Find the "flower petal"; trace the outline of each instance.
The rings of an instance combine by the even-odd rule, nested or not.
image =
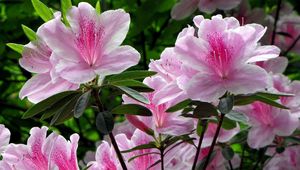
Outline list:
[[[249,130],[247,142],[250,147],[253,148],[261,148],[266,146],[270,144],[271,144],[275,137],[275,134],[273,134],[272,129],[273,128],[261,127],[263,126],[259,126],[257,127],[253,127]]]
[[[108,75],[121,73],[130,67],[135,65],[138,64],[139,58],[140,60],[140,55],[135,49],[131,47],[126,45],[127,46],[121,46],[117,48],[110,53],[103,56],[102,57],[99,61],[95,67],[95,72],[101,76],[105,76]]]
[[[171,13],[171,17],[176,20],[180,20],[185,18],[189,16],[197,9],[197,5],[199,2],[199,0],[182,0],[177,3],[176,3],[172,9]]]

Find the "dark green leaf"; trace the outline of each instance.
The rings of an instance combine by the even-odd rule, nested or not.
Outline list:
[[[92,164],[88,166],[81,170],[87,170],[94,164]]]
[[[48,98],[36,104],[24,113],[23,117],[22,118],[24,119],[32,117],[48,109],[54,104],[64,98],[71,95],[77,96],[75,95],[80,93],[77,91],[67,91],[65,92],[59,93]]]
[[[112,132],[114,126],[114,122],[112,114],[110,112],[104,111],[106,112],[102,112],[98,113],[96,120],[96,126],[99,131],[103,134],[106,135],[110,133],[111,132]]]
[[[118,88],[130,97],[140,102],[147,104],[149,104],[149,100],[142,95],[138,92],[137,91],[127,87],[123,86],[114,86]]]
[[[166,112],[175,112],[183,109],[189,105],[192,101],[193,100],[187,99],[183,101],[182,101],[171,107],[166,110]]]
[[[300,138],[299,137],[295,137],[291,136],[290,137],[286,137],[285,140],[286,143],[293,143],[300,144]]]
[[[245,114],[232,110],[233,111],[231,111],[227,114],[224,116],[227,117],[229,119],[234,121],[239,122],[246,124],[248,121],[249,120],[247,116],[245,116]]]
[[[32,3],[35,10],[40,17],[46,22],[52,19],[53,19],[53,14],[51,10],[43,3],[39,0],[31,0]]]
[[[289,109],[289,108],[278,103],[272,100],[265,97],[261,96],[257,94],[255,97],[255,99],[262,102],[270,105],[276,107],[283,109]]]
[[[117,81],[125,80],[138,79],[142,79],[156,74],[156,72],[150,71],[140,70],[136,70],[138,71],[129,71],[125,72],[115,75],[108,77],[106,80],[111,83]]]
[[[223,114],[225,114],[229,113],[232,109],[234,105],[234,97],[232,95],[228,95],[230,96],[227,96],[221,99],[218,106],[219,111]]]
[[[146,149],[157,148],[154,142],[151,142],[147,144],[144,144],[136,146],[135,147],[128,150],[124,150],[120,152],[124,153],[127,153],[138,150]]]
[[[21,44],[11,43],[7,43],[6,45],[16,52],[20,54],[22,54],[24,47],[25,46]]]
[[[284,152],[285,150],[285,148],[283,147],[277,147],[276,149],[276,153],[278,153],[279,154]]]
[[[74,117],[77,118],[81,117],[89,103],[89,102],[91,95],[91,90],[90,90],[86,92],[80,96],[75,106],[74,111]]]
[[[197,105],[193,112],[194,117],[199,118],[207,118],[218,114],[218,112],[215,107],[211,104],[206,102],[197,102]]]
[[[32,41],[36,40],[37,36],[36,38],[36,33],[30,28],[24,25],[22,25],[22,28],[25,34],[28,38],[31,42]]]
[[[61,101],[65,103],[62,107],[58,108],[57,109],[55,112],[53,117],[50,123],[51,126],[55,124],[60,124],[72,117],[73,117],[74,113],[74,108],[77,101],[79,97],[79,95],[76,95],[76,96],[69,100],[67,100]]]
[[[235,121],[231,120],[226,117],[225,116],[222,124],[222,128],[229,130],[235,128],[237,125]]]
[[[248,130],[246,129],[245,129],[241,131],[230,140],[230,144],[236,144],[236,143],[238,144],[245,143],[247,139],[248,134]]]
[[[201,136],[201,133],[206,130],[207,120],[203,120],[199,119],[197,125],[196,131],[198,136]]]
[[[148,92],[150,92],[155,91],[153,89],[141,82],[136,80],[123,80],[119,81],[111,82],[112,85],[117,86],[125,86],[129,87],[133,89],[137,89],[137,91]]]
[[[111,111],[114,114],[126,114],[133,115],[148,116],[152,116],[152,112],[147,108],[143,106],[135,104],[124,104],[122,105],[121,105],[115,108]]]
[[[227,160],[231,160],[233,158],[234,154],[234,153],[233,149],[229,146],[225,146],[222,150],[222,154],[225,159]]]

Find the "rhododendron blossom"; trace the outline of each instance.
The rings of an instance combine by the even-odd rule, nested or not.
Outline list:
[[[65,26],[59,18],[54,19],[43,25],[40,29],[40,33],[47,44],[53,51],[52,59],[56,61],[55,69],[58,75],[67,80],[74,83],[86,83],[94,79],[97,75],[103,78],[107,75],[117,74],[138,63],[140,56],[138,52],[133,48],[129,46],[120,46],[124,39],[128,31],[130,22],[130,18],[129,14],[122,10],[112,10],[103,12],[99,15],[93,7],[87,3],[81,2],[77,7],[73,7],[69,10],[67,18],[70,25],[70,27]]]
[[[249,118],[249,124],[251,127],[249,131],[247,140],[248,144],[251,148],[261,148],[266,146],[272,143],[276,135],[279,136],[288,136],[292,134],[299,124],[298,118],[296,116],[292,115],[290,111],[288,110],[278,108],[265,104],[261,102],[254,102],[253,104],[244,106],[237,109],[241,111]]]
[[[10,132],[4,125],[0,124],[0,154],[4,151],[6,147],[9,143],[11,133]]]
[[[225,0],[227,1],[221,0],[180,0],[173,8],[171,12],[171,15],[173,19],[179,20],[187,17],[193,13],[198,7],[200,11],[210,13],[214,12],[216,9],[229,10],[237,6],[241,1],[242,0]]]
[[[169,94],[162,93],[161,94],[159,90],[164,88],[166,81],[159,76],[155,76],[150,78],[146,78],[143,82],[156,91],[144,94],[145,97],[149,99],[150,103],[148,104],[143,104],[136,101],[126,96],[123,97],[124,103],[126,104],[130,103],[134,103],[143,105],[149,109],[153,114],[151,117],[139,116],[127,115],[128,121],[138,128],[143,131],[147,131],[148,128],[154,129],[155,132],[165,134],[175,135],[179,135],[186,134],[191,132],[193,128],[193,121],[184,117],[180,117],[181,112],[169,113],[165,112],[168,108],[181,101],[180,98],[172,99],[174,100],[169,100],[163,103],[158,103],[158,99],[165,98],[165,96],[169,96]]]
[[[202,101],[212,102],[223,96],[227,91],[233,94],[244,94],[253,93],[265,89],[268,85],[268,75],[265,70],[253,64],[255,62],[269,60],[267,59],[278,57],[280,50],[274,46],[260,46],[258,42],[267,30],[258,24],[248,24],[240,27],[239,21],[232,17],[224,18],[220,15],[216,16],[213,16],[211,20],[202,18],[204,16],[196,16],[193,21],[198,28],[197,36],[188,35],[177,39],[175,47],[175,51],[179,56],[185,66],[197,70],[197,74],[192,77],[188,83],[183,84],[185,90],[189,98]]]
[[[28,140],[27,145],[19,144],[9,144],[7,148],[3,154],[3,162],[8,165],[13,169],[24,170],[46,170],[50,169],[67,170],[78,170],[76,150],[78,145],[79,136],[77,134],[73,134],[70,138],[70,141],[66,141],[62,136],[53,133],[46,137],[48,128],[44,127],[40,128],[35,127],[30,130],[30,136]]]
[[[27,97],[31,102],[36,103],[49,97],[57,93],[69,90],[75,90],[79,88],[79,85],[70,82],[62,78],[56,74],[54,67],[55,67],[55,63],[53,63],[52,58],[53,52],[42,39],[38,31],[37,35],[38,39],[25,45],[23,50],[22,57],[19,62],[21,66],[28,71],[36,74],[30,79],[25,83],[20,92],[19,95],[21,99]],[[59,14],[56,18],[60,18]]]

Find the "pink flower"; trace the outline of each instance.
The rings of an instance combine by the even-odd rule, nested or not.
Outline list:
[[[22,54],[22,57],[19,62],[21,66],[28,71],[36,74],[24,84],[19,94],[20,98],[22,99],[26,97],[33,103],[37,103],[55,94],[65,91],[71,90],[75,90],[79,88],[79,85],[70,82],[62,78],[55,73],[53,60],[51,62],[52,55],[52,51],[47,45],[40,37],[38,31],[38,40],[31,42],[24,46],[24,50]]]
[[[113,147],[109,145],[106,141],[102,141],[104,142],[97,148],[96,156],[96,160],[87,164],[92,166],[89,168],[92,170],[120,170],[121,168],[120,164],[117,158]],[[134,169],[145,170],[150,166],[158,160],[160,160],[160,155],[156,154],[146,154],[150,152],[160,152],[156,149],[144,149],[122,154],[123,155],[128,169],[136,170]],[[116,140],[121,151],[130,149],[139,145],[147,144],[153,140],[152,137],[137,129],[134,132],[131,138],[127,138],[125,134],[119,134],[115,136]],[[175,155],[170,152],[165,155],[165,159],[166,166],[169,166],[170,161]],[[141,154],[145,154],[145,155],[139,157],[129,162],[127,161],[133,157]],[[150,169],[156,170],[160,170],[160,164],[159,164]]]
[[[0,154],[4,151],[6,147],[9,143],[10,138],[11,134],[10,132],[4,125],[0,124]]]
[[[298,170],[300,167],[300,158],[299,160],[300,154],[300,146],[290,146],[284,149],[286,150],[283,153],[277,154],[272,158],[270,158],[270,161],[265,164],[264,170]]]
[[[264,25],[265,25],[267,20],[266,19],[266,14],[263,8],[257,8],[251,9],[251,8],[250,4],[248,0],[242,0],[242,1],[233,15],[235,17],[238,19],[241,25],[252,23],[258,23]]]
[[[226,91],[235,94],[244,94],[253,93],[265,89],[268,85],[268,75],[265,70],[251,63],[261,61],[265,61],[271,58],[278,57],[280,50],[274,46],[260,46],[258,42],[265,32],[265,29],[261,25],[255,24],[248,24],[240,27],[239,21],[232,17],[223,19],[221,15],[213,16],[211,20],[202,18],[204,16],[196,16],[193,21],[198,28],[197,38],[196,36],[188,35],[177,39],[175,47],[175,51],[179,56],[180,59],[187,68],[197,70],[197,73],[186,83],[182,85],[189,98],[202,101],[210,102],[215,101],[219,98],[224,95]]]
[[[276,135],[277,136],[288,136],[292,134],[297,127],[299,123],[297,116],[293,116],[289,110],[280,109],[260,102],[254,102],[252,105],[244,106],[237,109],[243,112],[249,119],[249,124],[251,127],[249,131],[247,140],[248,144],[251,148],[259,148],[264,147],[272,143]]]
[[[53,51],[52,59],[56,62],[55,69],[58,75],[69,81],[77,84],[86,83],[94,79],[97,75],[103,78],[107,75],[117,74],[138,63],[140,55],[135,49],[129,46],[120,46],[125,38],[129,28],[130,20],[130,15],[121,9],[117,10],[106,11],[99,15],[93,7],[87,3],[82,2],[76,7],[72,7],[69,12],[67,17],[71,27],[67,27],[61,22],[60,18],[53,19],[42,26],[39,30],[39,32],[47,44]]]
[[[70,137],[71,141],[67,141],[61,136],[53,133],[46,137],[48,128],[44,127],[40,128],[35,127],[31,129],[30,134],[31,134],[28,140],[27,145],[19,144],[10,144],[7,148],[3,154],[3,161],[16,169],[21,170],[46,170],[50,169],[69,170],[78,170],[77,159],[76,153],[79,137],[76,133]]]
[[[150,78],[145,78],[144,83],[155,90],[154,92],[143,94],[151,102],[148,104],[143,104],[136,101],[128,97],[124,96],[123,99],[126,104],[130,103],[134,103],[138,104],[143,105],[149,109],[153,114],[151,117],[139,116],[127,116],[129,122],[141,130],[147,132],[148,128],[154,129],[155,132],[163,134],[178,135],[186,134],[191,132],[193,128],[193,122],[191,119],[187,119],[182,117],[179,117],[181,113],[180,112],[170,113],[166,113],[167,109],[175,104],[183,100],[178,97],[175,99],[168,99],[164,96],[170,96],[170,94],[166,94],[159,90],[169,85],[164,79],[159,76],[155,76]],[[166,99],[163,103],[158,99],[164,98]]]
[[[282,73],[285,71],[288,65],[288,59],[285,57],[279,57],[265,61],[256,62],[256,66],[257,65],[265,69],[267,72],[275,74]]]
[[[300,34],[300,18],[298,14],[294,11],[288,7],[285,7],[289,9],[286,9],[282,11],[281,12],[282,15],[281,15],[277,24],[278,25],[277,30],[277,32],[281,32],[289,34],[287,35],[282,35],[278,34],[276,35],[275,44],[285,51],[286,50],[289,48]],[[300,53],[299,46],[300,48],[300,42],[298,41],[294,47],[292,49],[293,52]]]
[[[189,16],[190,16],[198,7],[200,11],[210,13],[214,12],[217,9],[225,10],[229,10],[237,6],[241,1],[242,0],[226,0],[228,1],[220,0],[182,0],[179,2],[172,8],[171,15],[173,19],[178,20],[183,19]]]

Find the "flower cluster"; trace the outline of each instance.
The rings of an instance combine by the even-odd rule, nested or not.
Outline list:
[[[208,19],[201,15],[193,17],[193,26],[188,26],[179,33],[174,46],[164,49],[159,60],[151,60],[148,72],[158,73],[144,79],[143,83],[126,79],[128,84],[136,83],[153,91],[140,93],[127,87],[112,86],[128,90],[122,97],[123,105],[133,109],[126,110],[126,120],[114,129],[109,129],[109,118],[103,110],[99,95],[103,82],[110,82],[108,76],[120,73],[139,62],[140,55],[132,46],[121,45],[125,38],[130,24],[129,14],[122,10],[107,11],[100,14],[88,3],[79,3],[78,7],[71,7],[66,17],[67,23],[60,12],[56,12],[53,19],[49,20],[38,29],[35,40],[24,46],[23,56],[20,60],[20,66],[35,74],[23,87],[20,93],[21,98],[27,97],[34,104],[61,92],[80,89],[85,92],[76,103],[79,107],[72,110],[84,110],[90,101],[83,102],[82,96],[87,98],[94,94],[99,113],[96,122],[97,127],[105,135],[109,134],[110,139],[103,140],[97,149],[93,159],[86,160],[83,164],[91,170],[114,170],[125,169],[124,166],[131,170],[162,169],[195,169],[196,164],[210,170],[229,169],[238,168],[242,163],[241,155],[233,151],[232,144],[236,144],[242,134],[245,138],[244,143],[252,149],[259,149],[272,158],[261,165],[264,169],[299,169],[300,148],[286,138],[295,137],[294,133],[300,126],[300,82],[291,80],[283,74],[288,64],[287,58],[280,55],[280,49],[274,45],[266,45],[263,38],[266,33],[269,38],[266,27],[251,22],[248,11],[240,10],[237,18],[215,15]],[[0,162],[0,169],[9,170],[35,170],[40,169],[79,170],[76,152],[80,135],[72,134],[69,141],[54,132],[47,136],[48,127],[32,128],[26,145],[9,143],[10,132],[1,124],[0,129],[0,152],[3,158]],[[212,12],[217,9],[226,10],[231,9],[240,4],[241,0],[224,1],[220,0],[182,0],[172,9],[172,18],[179,19],[186,17],[198,8],[204,12]],[[285,8],[287,16],[278,21],[282,32],[288,31],[294,39],[278,37],[273,42],[283,49],[297,51],[297,44],[291,45],[300,30],[288,19],[295,14]],[[239,7],[249,8],[244,0]],[[136,110],[147,112],[147,114],[137,113]],[[285,148],[284,152],[280,152],[277,148]],[[110,111],[115,113],[117,109]]]

